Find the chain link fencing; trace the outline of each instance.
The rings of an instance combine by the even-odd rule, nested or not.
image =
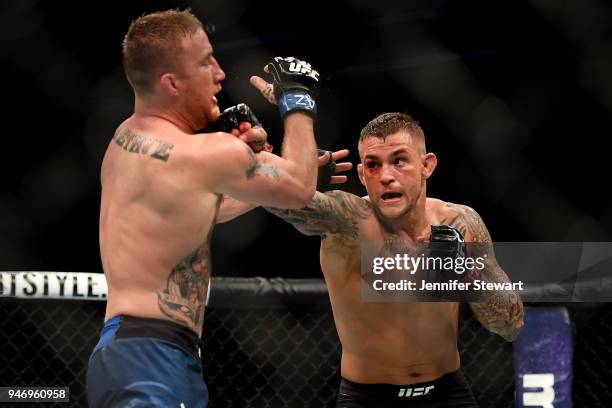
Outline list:
[[[340,347],[324,284],[319,282],[233,278],[215,280],[210,304],[206,311],[203,358],[205,378],[211,397],[210,408],[243,407],[333,407],[340,379],[339,368]],[[85,378],[88,357],[98,339],[104,314],[104,302],[89,301],[0,298],[0,386],[70,386],[70,403],[30,403],[30,407],[86,407]],[[612,303],[575,303],[566,305],[571,315],[575,346],[574,367],[574,407],[612,407],[612,349],[608,346],[612,335]],[[461,310],[460,338],[459,342],[463,367],[480,407],[512,407],[514,403],[514,371],[511,344],[483,329],[467,308]],[[7,407],[22,407],[26,405],[5,403]],[[262,284],[269,287],[261,291]]]

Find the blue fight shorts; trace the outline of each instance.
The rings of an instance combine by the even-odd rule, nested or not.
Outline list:
[[[128,316],[117,316],[105,322],[100,338],[89,360],[86,386],[89,408],[147,407],[180,408],[204,408],[208,406],[208,390],[204,382],[202,366],[199,355],[201,342],[197,335],[188,328],[169,321]]]

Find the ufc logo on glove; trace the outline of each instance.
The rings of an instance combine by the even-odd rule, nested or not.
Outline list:
[[[290,62],[289,71],[294,72],[300,73],[311,77],[316,80],[318,80],[318,72],[312,70],[311,65],[303,61],[295,60],[294,62]]]
[[[279,109],[282,120],[289,112],[296,111],[300,111],[306,113],[315,118],[317,113],[316,106],[315,97],[318,93],[319,83],[319,73],[312,68],[311,64],[293,57],[275,57],[267,66],[267,71],[272,77],[275,96],[278,102]]]

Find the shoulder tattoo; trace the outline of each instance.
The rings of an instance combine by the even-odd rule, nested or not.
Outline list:
[[[247,180],[249,180],[259,175],[266,175],[278,180],[280,178],[280,174],[279,170],[276,166],[262,163],[249,146],[245,145],[244,147],[246,151],[249,158],[249,166],[245,173]]]
[[[491,237],[488,230],[479,214],[475,210],[468,206],[451,203],[446,203],[445,206],[453,210],[454,214],[447,223],[460,231],[467,240],[475,242],[492,242]]]
[[[170,153],[174,146],[174,145],[157,139],[133,133],[130,129],[126,128],[116,132],[113,138],[116,144],[120,146],[124,150],[131,153],[136,153],[149,156],[157,160],[166,161],[170,158]]]

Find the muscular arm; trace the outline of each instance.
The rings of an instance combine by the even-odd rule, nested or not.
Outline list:
[[[254,204],[242,202],[225,194],[217,215],[216,224],[227,222],[249,211],[258,206]],[[331,157],[323,155],[319,155],[318,160],[318,167],[320,168],[327,165],[330,159],[334,161],[334,174],[330,176],[329,183],[332,184],[341,184],[347,182],[347,176],[342,174],[352,168],[352,163],[348,162],[343,162],[337,163],[338,160],[346,157],[350,152],[346,149],[342,149],[331,153]],[[271,152],[271,149],[266,151]],[[323,181],[323,186],[326,186]]]
[[[285,136],[282,151],[282,157],[266,152],[255,154],[247,145],[233,138],[218,138],[217,149],[208,159],[214,161],[214,169],[211,169],[209,177],[213,179],[213,190],[218,193],[227,194],[241,201],[284,208],[301,208],[309,203],[315,193],[317,174],[317,159],[316,146],[313,135],[313,124],[311,118],[301,113],[291,113],[285,120]]]
[[[523,325],[523,307],[521,299],[515,291],[488,291],[485,299],[478,302],[471,302],[470,306],[476,317],[485,328],[501,336],[508,341],[513,341],[518,335]],[[487,257],[486,266],[481,272],[481,279],[488,282],[509,282],[509,278],[496,261],[491,238],[485,225],[478,213],[468,206],[449,204],[456,211],[456,215],[449,224],[460,230],[468,242],[474,242],[476,246],[483,249],[476,249],[481,256],[484,251]]]
[[[266,207],[266,210],[292,224],[297,230],[306,235],[319,235],[324,239],[329,235],[338,235],[353,240],[357,240],[359,233],[359,221],[366,218],[372,212],[370,203],[355,195],[341,191],[336,190],[325,193],[317,192],[308,206],[304,208],[295,210],[288,210]]]
[[[247,203],[243,202],[235,199],[227,195],[223,195],[223,200],[221,204],[217,213],[216,223],[219,224],[224,223],[230,221],[239,216],[244,214],[249,211],[257,207],[257,204]]]

